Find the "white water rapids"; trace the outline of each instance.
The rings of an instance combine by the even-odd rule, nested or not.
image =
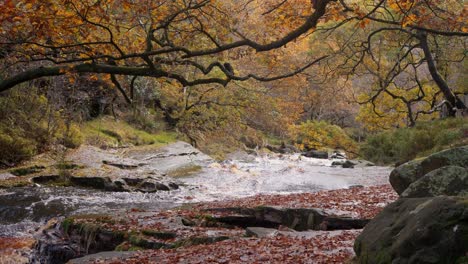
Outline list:
[[[376,185],[388,183],[388,178],[391,168],[387,167],[358,167],[351,169],[330,166],[334,160],[308,158],[298,155],[273,155],[257,156],[246,155],[223,162],[206,164],[201,171],[188,177],[178,179],[180,186],[179,190],[162,191],[155,193],[145,193],[107,192],[69,187],[38,187],[16,188],[5,190],[0,190],[0,236],[30,236],[40,224],[53,217],[76,214],[91,213],[109,213],[136,208],[156,210],[173,207],[183,203],[192,202],[200,202],[245,197],[260,194],[282,194],[312,192],[327,189],[335,189],[346,188],[353,185]]]

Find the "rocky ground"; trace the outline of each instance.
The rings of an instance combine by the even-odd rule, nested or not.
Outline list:
[[[112,212],[95,210],[90,213],[74,213],[70,216],[52,218],[31,237],[0,237],[0,263],[64,263],[72,259],[70,263],[250,263],[254,262],[287,263],[344,263],[353,258],[353,242],[364,226],[388,204],[397,199],[396,194],[387,182],[388,168],[374,167],[368,162],[338,162],[326,159],[303,158],[299,155],[272,154],[267,157],[239,154],[234,155],[229,162],[219,163],[182,141],[157,149],[149,146],[104,150],[85,145],[59,159],[48,156],[37,157],[25,166],[0,173],[0,186],[29,186],[54,192],[58,190],[44,188],[50,185],[64,193],[58,197],[48,197],[47,201],[80,203],[80,199],[97,200],[104,196],[89,197],[93,192],[76,196],[77,188],[99,191],[118,198],[123,207],[118,210],[113,206]],[[185,205],[168,210],[151,209],[122,201],[122,197],[143,199],[150,203],[160,203],[164,197]],[[52,204],[41,205],[47,209]],[[120,197],[118,193],[130,193]]]
[[[98,215],[78,216],[66,219],[60,229],[65,230],[68,237],[75,237],[75,242],[63,244],[61,249],[56,248],[48,249],[50,255],[58,258],[63,257],[63,249],[70,249],[74,252],[86,251],[93,253],[104,249],[102,243],[110,244],[118,250],[112,253],[98,253],[71,261],[71,263],[252,263],[259,262],[282,263],[343,263],[351,259],[354,255],[352,248],[355,239],[364,225],[355,219],[371,219],[387,204],[396,199],[396,195],[389,185],[384,186],[362,187],[340,190],[324,191],[313,194],[275,195],[262,195],[237,200],[195,204],[184,208],[157,212],[129,211],[124,215],[111,217]],[[302,210],[316,210],[320,215],[337,217],[343,221],[333,225],[327,224],[326,220],[316,221],[313,232],[300,226],[304,216],[297,212],[286,212],[295,208]],[[247,209],[254,209],[256,216],[252,219],[244,212],[238,211]],[[298,217],[292,220],[300,223],[295,225],[287,218],[294,214]],[[82,241],[91,236],[95,241]],[[353,216],[352,219],[340,217],[344,215]],[[329,215],[326,211],[339,213]],[[311,208],[325,208],[325,211]],[[85,250],[83,244],[89,246]]]

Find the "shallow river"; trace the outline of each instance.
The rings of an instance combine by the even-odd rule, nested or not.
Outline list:
[[[391,168],[385,167],[362,167],[351,169],[347,169],[339,167],[331,167],[332,160],[323,160],[301,157],[297,155],[273,156],[244,156],[235,158],[222,163],[216,163],[208,164],[198,173],[188,177],[178,179],[181,184],[181,188],[177,190],[147,194],[139,193],[107,192],[69,187],[45,187],[41,186],[0,190],[0,236],[31,236],[41,224],[53,217],[87,213],[107,213],[135,208],[156,210],[173,207],[183,203],[209,201],[250,196],[257,194],[285,194],[290,193],[313,192],[326,189],[335,189],[346,188],[353,185],[377,185],[387,183]]]

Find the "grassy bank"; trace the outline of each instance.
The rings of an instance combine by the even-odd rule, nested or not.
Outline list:
[[[137,128],[122,120],[116,120],[110,117],[102,117],[85,123],[81,125],[81,131],[83,138],[83,143],[103,147],[116,147],[130,145],[153,145],[151,144],[163,145],[177,140],[177,132],[161,131],[151,133]]]
[[[405,162],[416,158],[425,156],[446,149],[468,144],[468,118],[451,118],[449,119],[417,123],[416,127],[395,129],[368,136],[365,142],[361,145],[360,152],[363,158],[379,164],[392,164]]]

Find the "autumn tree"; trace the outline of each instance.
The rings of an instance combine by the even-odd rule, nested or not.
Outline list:
[[[461,0],[441,1],[436,0],[426,1],[409,1],[381,0],[377,1],[341,2],[346,10],[347,17],[341,22],[324,29],[330,31],[336,30],[346,23],[353,23],[356,27],[343,47],[344,61],[342,67],[347,68],[349,73],[355,76],[361,75],[373,80],[374,85],[369,94],[362,103],[373,105],[374,110],[383,97],[398,101],[403,104],[408,118],[408,124],[412,126],[419,115],[433,111],[436,101],[440,99],[432,95],[441,93],[453,116],[457,109],[466,111],[466,106],[456,93],[463,92],[463,87],[456,87],[448,82],[447,69],[454,65],[462,66],[466,55],[466,38],[468,34],[467,14],[468,10]],[[429,101],[426,108],[417,107],[421,101]],[[429,91],[433,85],[439,89],[435,92]],[[378,109],[374,114],[379,115]]]
[[[271,81],[291,76],[319,62],[325,57],[313,57],[286,73],[273,76],[259,76],[253,73],[241,73],[231,69],[229,64],[223,63],[223,53],[236,49],[246,48],[256,52],[266,52],[280,48],[316,27],[332,1],[328,0],[317,1],[315,5],[302,1],[296,2],[307,3],[300,11],[302,15],[286,33],[274,35],[264,34],[246,26],[240,27],[230,14],[236,13],[248,16],[250,1],[236,1],[232,3],[205,0],[191,1],[148,1],[138,2],[126,0],[89,1],[57,0],[38,1],[30,0],[7,0],[0,4],[3,12],[0,16],[1,30],[0,34],[2,71],[0,85],[0,91],[4,91],[21,83],[44,77],[66,75],[72,78],[78,74],[99,74],[99,77],[113,83],[119,90],[127,101],[131,102],[130,92],[135,78],[146,77],[176,81],[183,87],[211,84],[226,86],[229,82],[253,79],[260,81]],[[129,76],[124,78],[118,76]]]

